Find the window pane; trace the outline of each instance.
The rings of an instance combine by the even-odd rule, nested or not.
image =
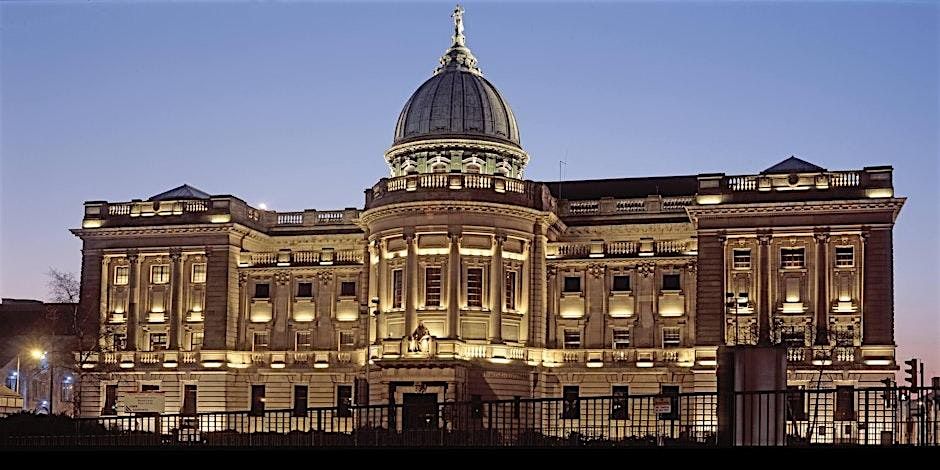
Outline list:
[[[504,291],[505,297],[505,308],[509,310],[514,310],[516,307],[516,272],[512,271],[506,271]]]
[[[836,247],[836,267],[854,267],[854,247],[848,246],[850,247]]]
[[[192,384],[188,385],[184,385],[184,395],[183,400],[182,413],[188,415],[194,415],[197,411],[197,386]]]
[[[342,281],[341,284],[340,296],[356,296],[356,283],[353,281]]]
[[[612,386],[612,392],[613,398],[610,419],[615,420],[629,420],[629,387],[624,385]]]
[[[302,282],[297,284],[297,297],[308,298],[312,297],[312,288],[313,286],[311,282]]]
[[[666,420],[679,420],[679,386],[669,385],[661,385],[661,395],[670,398],[670,413],[662,413],[659,415],[659,419]]]
[[[267,283],[256,283],[255,286],[254,298],[270,298],[270,285]]]
[[[681,290],[680,281],[680,274],[663,274],[663,281],[662,290]]]
[[[581,347],[580,330],[564,330],[564,349],[577,349]]]
[[[471,268],[467,270],[467,302],[469,307],[482,307],[482,296],[483,272],[482,268]]]
[[[353,333],[348,331],[344,331],[339,333],[340,347],[342,350],[346,350],[353,349],[355,345],[355,339]]]
[[[200,349],[203,343],[204,336],[204,332],[194,332],[191,334],[190,349],[195,350]]]
[[[630,330],[626,328],[620,329],[613,329],[613,345],[614,349],[625,349],[630,347]]]
[[[563,291],[567,293],[581,292],[581,278],[578,276],[566,276],[564,279],[564,287]]]
[[[631,291],[630,280],[630,276],[626,275],[618,275],[613,277],[613,291]]]
[[[403,270],[397,269],[392,272],[392,291],[393,295],[392,304],[392,308],[398,309],[403,308]]]
[[[836,386],[836,402],[835,415],[834,419],[837,421],[850,421],[855,419],[855,408],[854,387],[850,386]]]
[[[294,389],[293,416],[298,417],[302,417],[306,416],[308,405],[308,386],[304,385],[295,385]]]
[[[425,274],[425,307],[439,307],[441,303],[441,267],[427,267]]]
[[[663,347],[672,347],[680,345],[680,331],[679,327],[664,327],[663,330]]]
[[[807,418],[805,402],[805,393],[802,386],[787,386],[788,393],[787,398],[787,419],[791,421],[805,421]]]
[[[192,265],[192,275],[191,279],[193,283],[204,283],[206,280],[206,263],[196,263]]]
[[[129,266],[117,266],[115,269],[114,285],[127,285],[129,278]]]
[[[781,263],[784,268],[804,268],[804,248],[783,248],[781,251]]]
[[[351,417],[352,413],[350,407],[352,404],[352,385],[337,385],[337,417]]]
[[[751,249],[733,249],[733,269],[751,269]]]
[[[253,346],[254,350],[267,350],[268,346],[268,332],[254,332],[253,339]]]
[[[579,387],[578,386],[564,386],[563,388],[562,419],[580,419]]]
[[[310,331],[297,331],[296,334],[296,348],[299,350],[308,349],[312,345],[311,340],[312,336]]]
[[[250,414],[257,415],[263,414],[265,405],[265,385],[251,385],[251,403]]]
[[[150,346],[152,351],[158,351],[167,349],[167,333],[150,333]]]
[[[165,284],[169,282],[169,265],[155,265],[151,267],[151,284]]]
[[[105,386],[105,398],[101,415],[110,415],[112,416],[117,414],[116,408],[117,402],[117,384],[109,384]]]

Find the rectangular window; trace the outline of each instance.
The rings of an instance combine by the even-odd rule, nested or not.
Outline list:
[[[751,249],[733,249],[733,269],[738,270],[747,270],[751,269]]]
[[[117,390],[118,388],[117,384],[107,384],[105,387],[105,398],[101,415],[106,416],[112,416],[117,414]]]
[[[301,282],[297,284],[297,292],[296,297],[301,298],[309,298],[313,297],[313,284],[310,282]]]
[[[781,332],[781,342],[789,348],[797,348],[805,346],[805,333],[803,327],[785,327]]]
[[[508,310],[516,310],[516,279],[517,273],[514,271],[505,271],[505,284],[504,288],[505,302],[505,308]]]
[[[111,336],[112,342],[112,348],[116,351],[122,351],[126,350],[126,335],[122,333],[116,333]]]
[[[854,247],[850,246],[846,247],[836,247],[835,251],[836,255],[836,267],[854,267]]]
[[[270,298],[270,283],[256,283],[255,286],[253,298],[257,298],[262,299]]]
[[[308,403],[308,385],[294,385],[294,391],[292,415],[295,417],[305,417],[307,413]]]
[[[483,270],[482,268],[469,268],[467,271],[467,301],[468,307],[474,308],[478,308],[482,307]]]
[[[167,333],[150,333],[149,337],[150,339],[150,351],[161,351],[167,349]]]
[[[192,266],[191,283],[206,283],[206,263],[195,263]]]
[[[579,386],[563,386],[563,393],[562,410],[561,419],[580,419],[580,411]]]
[[[616,385],[612,387],[612,399],[610,419],[613,420],[629,420],[629,387],[625,385]]]
[[[309,350],[312,345],[312,335],[310,331],[297,331],[295,335],[295,344],[296,350]]]
[[[114,281],[114,285],[127,285],[129,280],[129,266],[118,266],[115,268]]]
[[[263,332],[259,331],[253,333],[253,351],[266,351],[269,346],[269,336],[268,332]]]
[[[659,419],[664,420],[679,420],[679,394],[680,390],[679,386],[671,385],[661,385],[661,396],[669,398],[670,406],[670,413],[659,413]]]
[[[567,276],[564,278],[563,293],[581,293],[581,278],[578,276]]]
[[[152,265],[151,268],[151,274],[150,278],[152,284],[165,284],[169,282],[169,265]]]
[[[680,327],[663,327],[663,347],[678,347],[681,341],[680,336]]]
[[[141,384],[141,392],[159,392],[160,390],[160,385],[156,384]]]
[[[345,297],[352,297],[356,295],[356,281],[342,281],[340,287],[340,296]]]
[[[193,384],[184,385],[183,401],[181,413],[185,415],[195,415],[197,411],[197,385]]]
[[[618,328],[613,330],[613,349],[626,349],[630,347],[630,330],[627,328]]]
[[[581,346],[581,338],[579,330],[571,329],[565,329],[563,335],[564,333],[564,349],[579,349]]]
[[[834,417],[835,421],[851,421],[856,419],[855,414],[855,406],[854,387],[850,386],[836,386],[836,404]]]
[[[618,292],[622,292],[631,291],[630,276],[626,275],[615,275],[613,278],[613,282],[612,291]]]
[[[680,279],[680,274],[664,274],[662,277],[662,291],[676,291],[681,290]]]
[[[352,385],[337,385],[337,417],[352,417],[352,412],[350,408],[352,404]]]
[[[204,337],[204,332],[199,331],[197,332],[192,332],[190,339],[190,350],[197,350],[201,348],[203,343]]]
[[[427,267],[425,271],[425,306],[435,308],[441,305],[441,267]]]
[[[392,309],[399,309],[403,308],[403,269],[396,269],[392,271]]]
[[[781,248],[781,265],[785,268],[803,268],[805,265],[805,257],[804,248]]]
[[[61,385],[60,390],[60,396],[59,400],[62,402],[73,402],[74,384],[70,382],[66,382]]]
[[[787,420],[792,421],[805,421],[807,417],[805,401],[805,394],[802,386],[787,386]]]
[[[843,347],[850,347],[855,345],[855,334],[854,325],[849,324],[847,325],[840,325],[834,328],[833,334],[835,343],[836,346]]]
[[[351,331],[341,331],[339,334],[339,338],[340,350],[346,351],[351,350],[355,348],[355,337]]]
[[[251,402],[249,414],[255,416],[263,415],[265,407],[265,385],[251,385]]]

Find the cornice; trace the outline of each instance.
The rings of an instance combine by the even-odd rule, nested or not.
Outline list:
[[[690,218],[694,221],[701,217],[716,218],[731,216],[766,216],[787,215],[795,213],[844,213],[848,212],[855,213],[870,212],[882,210],[890,210],[893,214],[894,220],[907,198],[885,198],[883,199],[785,202],[734,204],[701,205],[687,206],[686,210]]]
[[[525,151],[517,147],[490,141],[470,139],[429,139],[400,144],[392,147],[387,150],[385,154],[386,161],[390,161],[395,158],[401,155],[417,152],[432,151],[445,151],[454,149],[456,147],[466,150],[489,151],[496,153],[507,153],[522,159],[524,164],[528,162],[529,156]]]
[[[672,234],[681,234],[694,235],[695,230],[691,222],[680,222],[678,223],[654,223],[611,225],[585,226],[569,226],[567,230],[563,233],[564,241],[571,241],[568,237],[589,236],[609,236],[616,235],[620,236],[661,234],[659,233]]]
[[[442,214],[451,214],[472,212],[478,214],[489,214],[523,218],[533,222],[540,221],[547,222],[552,220],[550,215],[545,212],[514,205],[486,202],[486,203],[470,201],[421,201],[417,202],[409,202],[386,205],[367,210],[360,215],[360,221],[365,224],[371,224],[380,219],[397,216],[412,216],[419,213],[424,214],[430,211]]]
[[[82,239],[111,238],[137,237],[143,235],[213,234],[222,233],[232,233],[240,235],[247,235],[250,229],[232,224],[192,224],[183,226],[145,226],[81,229],[72,229],[71,232]]]

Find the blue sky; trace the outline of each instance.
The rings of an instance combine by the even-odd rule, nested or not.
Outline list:
[[[191,3],[7,2],[0,5],[0,294],[5,297],[43,298],[48,267],[79,271],[81,244],[66,230],[80,225],[83,200],[144,198],[185,182],[213,193],[227,193],[280,210],[362,206],[364,189],[388,173],[381,155],[390,144],[397,115],[410,94],[432,71],[451,38],[450,2],[390,3]],[[896,194],[909,197],[895,232],[897,339],[901,355],[930,357],[934,376],[938,373],[940,233],[938,115],[938,5],[933,2],[672,2],[524,3],[465,2],[466,36],[485,74],[507,97],[520,124],[523,145],[532,155],[528,179],[558,179],[559,160],[567,160],[565,179],[725,172],[732,175],[757,172],[792,154],[830,169],[852,169],[870,165],[894,165]]]

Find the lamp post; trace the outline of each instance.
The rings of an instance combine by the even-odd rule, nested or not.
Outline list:
[[[734,315],[735,337],[735,346],[739,345],[738,331],[739,333],[739,307],[746,307],[748,302],[748,292],[743,292],[739,293],[736,298],[734,292],[726,292],[726,305],[729,311],[733,308],[735,316]]]

